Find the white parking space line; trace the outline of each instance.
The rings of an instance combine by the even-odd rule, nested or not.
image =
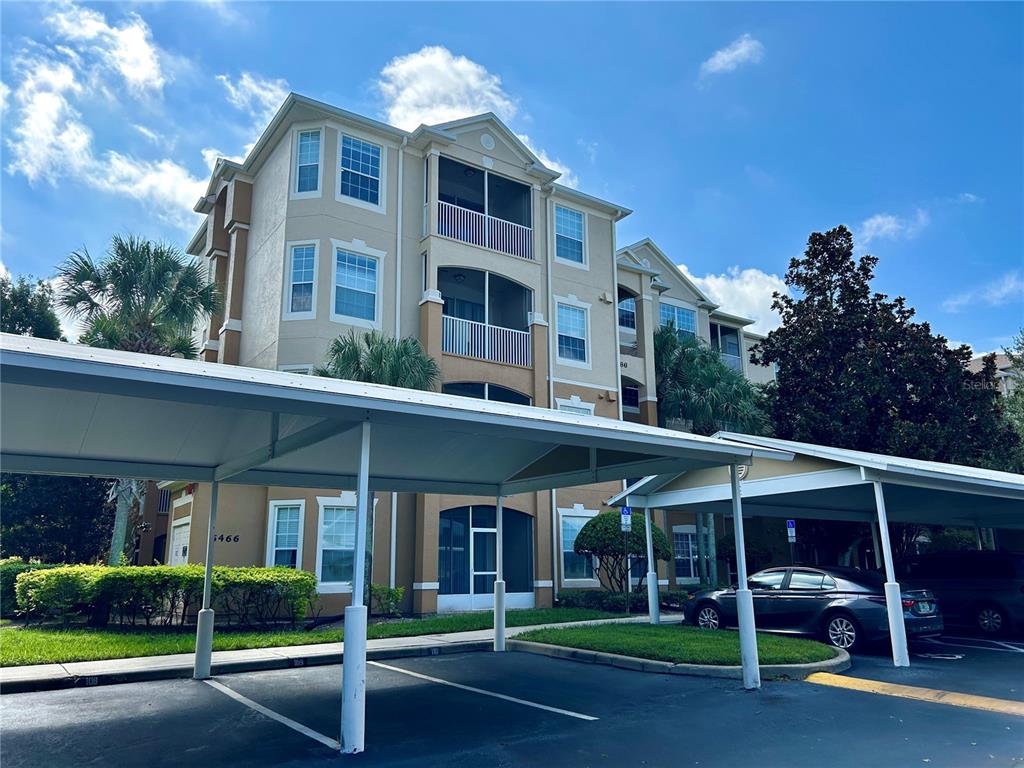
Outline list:
[[[214,680],[204,680],[205,683],[231,698],[269,718],[276,721],[297,732],[317,741],[333,750],[340,751],[341,746],[339,742],[309,728],[296,721],[275,712],[244,696]]]
[[[978,650],[1015,653],[1024,653],[1024,648],[1005,642],[976,638],[970,638],[948,637],[944,636],[940,639],[930,638],[921,639],[926,643],[950,647],[964,648],[974,650]],[[961,640],[966,642],[949,642],[949,640]]]
[[[538,709],[586,721],[595,721],[599,718],[514,697],[499,693],[457,683],[426,675],[420,673],[374,661],[368,661],[366,664],[434,683],[451,687]]]

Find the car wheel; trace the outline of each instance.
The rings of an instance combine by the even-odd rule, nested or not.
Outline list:
[[[860,637],[859,628],[855,620],[845,614],[834,614],[827,620],[824,634],[827,642],[833,646],[848,651],[852,650],[857,647]]]
[[[1006,618],[1004,613],[1001,608],[991,605],[987,605],[979,608],[976,613],[975,617],[976,621],[976,625],[985,635],[997,635],[1002,633],[1006,626]]]
[[[699,627],[707,629],[719,629],[722,625],[722,619],[721,614],[718,608],[712,604],[707,603],[698,607],[695,619],[695,624]]]

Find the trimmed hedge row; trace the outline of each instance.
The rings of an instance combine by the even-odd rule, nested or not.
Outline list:
[[[87,613],[93,626],[105,626],[112,618],[123,626],[184,624],[201,604],[204,573],[203,566],[107,566],[77,565],[23,572],[17,576],[15,589],[19,610],[29,619],[60,619],[66,626],[74,614]],[[213,568],[213,606],[219,618],[240,626],[263,627],[284,619],[292,624],[306,616],[316,596],[316,580],[313,574],[288,568],[218,567]]]
[[[557,598],[560,607],[597,609],[612,612],[625,612],[625,598],[621,592],[613,592],[603,589],[571,590],[559,592]],[[679,611],[690,594],[684,590],[660,590],[659,595],[659,604],[662,609]],[[648,599],[646,587],[641,591],[635,591],[630,594],[630,612],[642,612],[648,611]]]
[[[25,563],[21,558],[14,557],[0,560],[0,617],[5,618],[13,617],[17,610],[16,589],[16,579],[19,574],[32,570],[47,569],[59,567],[55,564]]]

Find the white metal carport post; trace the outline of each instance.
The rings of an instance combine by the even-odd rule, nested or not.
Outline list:
[[[204,680],[211,677],[212,644],[214,624],[214,612],[211,607],[212,593],[212,578],[214,539],[218,502],[219,482],[214,480],[211,485],[211,498],[206,551],[202,608],[198,613],[195,657],[193,679]]]
[[[886,575],[886,581],[884,586],[894,665],[898,667],[910,666],[902,603],[901,589],[895,577],[882,483],[877,480],[873,482],[879,530]]]
[[[344,638],[341,719],[341,751],[350,755],[364,751],[365,723],[366,654],[367,634],[367,608],[364,603],[367,530],[369,495],[369,467],[371,426],[369,421],[363,421],[361,428],[361,443],[357,485],[357,499],[352,600],[344,612]]]
[[[742,669],[744,688],[751,690],[760,688],[760,676],[752,593],[747,584],[747,571],[745,559],[745,544],[738,465],[734,464],[730,466],[730,474],[738,584],[736,592],[737,610],[740,640]]]
[[[660,611],[658,589],[658,582],[654,555],[652,525],[652,519],[650,509],[645,507],[644,512],[647,562],[648,566],[647,581],[649,612],[649,620],[651,624],[660,624]]]
[[[505,585],[503,569],[503,496],[499,493],[496,498],[496,579],[494,583],[494,651],[501,652],[506,650],[505,611]]]

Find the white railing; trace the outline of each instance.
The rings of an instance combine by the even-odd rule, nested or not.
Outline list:
[[[530,333],[444,315],[443,319],[442,352],[512,365],[530,367],[532,363]]]
[[[741,356],[722,352],[720,354],[720,358],[725,365],[735,371],[742,373],[743,371],[743,365]]]
[[[525,259],[534,260],[533,245],[533,229],[495,217],[483,214],[442,201],[438,201],[437,234]]]

